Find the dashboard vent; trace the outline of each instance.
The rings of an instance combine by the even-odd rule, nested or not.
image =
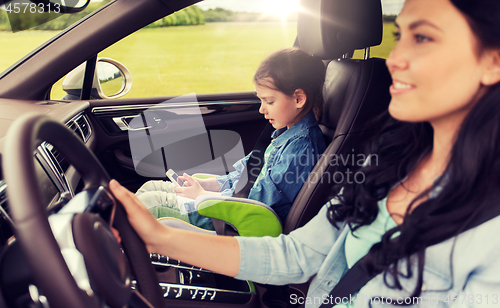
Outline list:
[[[84,114],[79,114],[66,123],[66,126],[76,134],[83,142],[87,142],[91,135],[91,128],[89,122],[87,118]],[[52,144],[45,142],[44,147],[48,153],[47,154],[49,159],[53,161],[52,165],[64,173],[69,169],[69,163],[66,159]]]
[[[69,121],[66,125],[74,132],[79,136],[82,141],[87,142],[91,135],[91,130],[89,122],[86,116],[82,114],[80,114]]]
[[[0,223],[0,242],[5,243],[13,234],[13,230],[15,230],[15,226],[10,216],[9,211],[10,211],[6,194],[6,183],[0,180],[0,216],[2,220],[2,225]],[[5,226],[3,223],[4,222],[8,223]]]
[[[0,180],[0,206],[6,210],[7,212],[8,210],[7,200],[6,191],[6,186],[5,182],[4,182]]]
[[[66,172],[69,167],[69,164],[63,155],[60,154],[57,150],[52,144],[46,143],[46,147],[52,154],[54,158],[57,162],[62,170],[62,172]]]
[[[82,133],[84,142],[86,142],[90,137],[90,127],[87,119],[86,116],[82,115],[81,117],[77,118],[77,120],[76,121],[79,126]]]
[[[80,139],[84,140],[83,136],[80,129],[79,128],[78,124],[75,122],[71,122],[70,126],[69,124],[69,129],[71,129]]]

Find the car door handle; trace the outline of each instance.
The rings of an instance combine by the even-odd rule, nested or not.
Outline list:
[[[141,115],[136,115],[132,116],[114,117],[112,118],[116,125],[123,131],[140,131],[150,129],[151,129],[155,126],[148,126],[132,127],[130,124],[131,120]]]

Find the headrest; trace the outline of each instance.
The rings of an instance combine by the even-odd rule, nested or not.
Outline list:
[[[352,51],[356,49],[363,49],[367,47],[379,45],[382,40],[382,10],[380,0],[301,0],[300,4],[301,8],[298,19],[297,26],[297,32],[298,44],[300,48],[310,54],[313,54],[326,60],[340,58],[344,54]]]

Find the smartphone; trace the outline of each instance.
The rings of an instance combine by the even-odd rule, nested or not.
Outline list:
[[[178,175],[171,169],[169,169],[166,173],[166,175],[174,185],[179,186],[183,186],[184,182],[185,181],[179,180],[180,182],[179,184],[178,179]]]

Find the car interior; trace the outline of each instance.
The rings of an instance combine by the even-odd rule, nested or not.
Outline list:
[[[168,168],[163,156],[176,156],[186,170],[203,165],[199,172],[223,174],[232,170],[227,166],[252,150],[267,122],[259,113],[260,100],[251,92],[220,93],[166,97],[107,99],[91,99],[98,52],[156,20],[197,2],[164,0],[118,0],[110,3],[38,48],[0,75],[0,159],[2,163],[0,183],[0,235],[2,242],[0,261],[0,307],[287,307],[284,301],[292,292],[304,297],[308,284],[274,287],[236,279],[210,272],[162,255],[147,252],[143,243],[127,222],[126,214],[106,188],[111,178],[117,179],[133,192],[146,180],[162,178]],[[370,57],[370,47],[380,44],[382,37],[382,12],[380,0],[300,0],[304,11],[299,14],[295,46],[324,59],[327,70],[324,91],[324,109],[320,124],[328,147],[297,196],[281,229],[286,234],[306,224],[329,198],[337,166],[331,163],[333,156],[351,154],[374,134],[367,129],[369,121],[387,111],[391,80],[383,59]],[[80,99],[54,100],[49,97],[51,85],[86,61]],[[166,134],[172,126],[188,137],[160,147],[146,146],[144,154],[135,152],[131,144]],[[212,150],[209,156],[199,155],[185,162],[178,148],[195,152],[205,143]],[[223,235],[234,234],[235,230],[223,223],[216,223],[216,232]],[[123,240],[120,246],[109,231],[110,225],[119,230]],[[217,146],[217,133],[230,143],[230,148]],[[352,59],[353,51],[365,49],[365,59]],[[223,156],[224,163],[216,168],[207,163]],[[142,117],[143,123],[136,125],[134,120]],[[231,152],[231,147],[240,147],[241,151]],[[243,204],[248,203],[246,199],[236,199]]]

